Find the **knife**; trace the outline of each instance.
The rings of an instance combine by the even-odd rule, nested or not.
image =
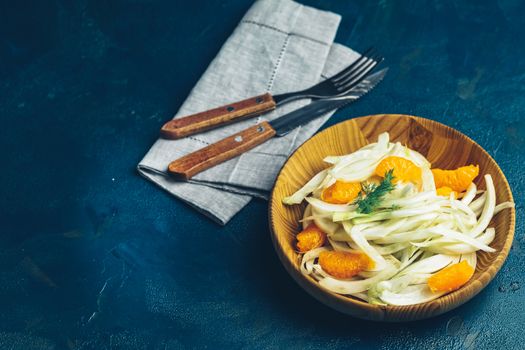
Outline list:
[[[385,68],[369,76],[347,94],[339,97],[315,101],[305,106],[269,122],[265,121],[237,133],[208,146],[191,153],[171,162],[168,167],[168,173],[178,180],[188,180],[198,173],[237,156],[274,137],[284,136],[293,129],[329,112],[346,106],[364,95],[374,88],[384,77],[389,69]]]

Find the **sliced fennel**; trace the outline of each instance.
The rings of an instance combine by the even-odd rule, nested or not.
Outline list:
[[[489,226],[492,218],[503,210],[514,207],[514,202],[497,203],[492,176],[484,175],[485,190],[479,190],[473,182],[456,200],[453,195],[446,197],[437,195],[434,178],[428,161],[420,154],[398,143],[390,142],[388,133],[384,133],[379,136],[377,143],[372,143],[349,155],[329,156],[324,159],[328,167],[314,176],[299,191],[284,199],[285,204],[298,204],[305,200],[307,204],[301,221],[304,229],[313,222],[327,235],[327,245],[308,251],[302,256],[301,270],[304,275],[310,276],[324,288],[333,292],[358,298],[371,303],[394,305],[409,305],[430,301],[441,296],[444,292],[432,292],[427,285],[428,278],[446,267],[464,260],[475,269],[477,262],[476,251],[495,252],[491,246],[496,234],[495,229]],[[368,180],[375,172],[375,167],[389,155],[408,159],[421,169],[421,183],[397,182],[393,190],[386,194],[372,212],[365,214],[359,211],[356,203],[332,204],[321,200],[321,192],[338,180],[355,182]],[[350,279],[339,279],[325,272],[318,261],[320,253],[328,250],[366,254],[374,263],[374,267],[361,271]]]

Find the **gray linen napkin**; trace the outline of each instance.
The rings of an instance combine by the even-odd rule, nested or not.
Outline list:
[[[196,85],[174,118],[191,114],[267,92],[277,94],[306,88],[336,73],[358,57],[357,53],[348,48],[333,42],[340,20],[339,15],[305,6],[289,0],[259,0],[251,7]],[[271,120],[309,103],[307,99],[283,105],[273,112],[260,117],[246,120],[179,140],[157,140],[138,166],[138,172],[172,194],[191,205],[220,224],[225,224],[255,196],[266,199],[280,169],[290,153],[315,133],[329,117],[330,113],[294,130],[284,137],[275,138],[238,157],[198,174],[188,183],[173,181],[166,174],[168,164],[173,160],[257,123],[263,120]]]

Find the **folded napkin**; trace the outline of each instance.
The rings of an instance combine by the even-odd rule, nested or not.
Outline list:
[[[259,0],[251,7],[189,95],[174,118],[191,114],[267,92],[276,94],[304,89],[336,73],[356,59],[359,55],[348,48],[333,42],[340,20],[339,15],[305,6],[289,0]],[[220,224],[225,224],[255,196],[267,198],[280,169],[290,153],[315,133],[329,117],[330,113],[296,129],[283,137],[276,137],[238,157],[198,174],[189,182],[177,182],[167,176],[167,166],[171,161],[264,120],[271,120],[309,103],[309,100],[301,100],[281,106],[273,112],[179,140],[158,139],[137,167],[140,174],[194,207]]]

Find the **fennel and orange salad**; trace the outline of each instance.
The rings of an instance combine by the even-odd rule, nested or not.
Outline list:
[[[498,203],[491,174],[484,174],[484,190],[479,190],[473,181],[479,174],[478,165],[468,165],[452,170],[434,169],[423,155],[400,144],[390,142],[388,133],[382,133],[377,141],[347,155],[326,157],[324,161],[330,166],[317,174],[298,191],[282,201],[287,205],[307,203],[301,222],[303,230],[296,235],[296,249],[302,254],[301,269],[303,274],[313,277],[323,288],[339,294],[352,296],[373,304],[394,305],[410,305],[430,301],[461,287],[473,276],[477,262],[476,251],[495,252],[490,245],[495,237],[495,229],[489,225],[494,215],[502,210],[515,206],[510,202]]]

